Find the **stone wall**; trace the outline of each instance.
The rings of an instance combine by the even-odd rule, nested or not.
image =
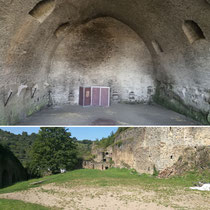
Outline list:
[[[50,74],[50,83],[52,87],[52,96],[54,104],[60,104],[69,103],[78,105],[79,101],[79,86],[106,86],[111,88],[111,102],[129,102],[148,103],[152,98],[155,92],[155,88],[153,76],[153,68],[151,56],[147,48],[141,38],[132,30],[124,24],[112,18],[106,18],[98,18],[78,27],[77,29],[72,31],[58,46],[52,59]]]
[[[210,128],[198,128],[200,127],[193,128],[165,127],[161,127],[155,128],[149,127],[147,128],[130,128],[122,132],[115,140],[114,144],[104,150],[100,149],[99,148],[100,152],[98,153],[96,148],[94,148],[93,153],[96,155],[95,162],[101,161],[98,155],[102,153],[106,155],[106,151],[109,151],[110,157],[113,162],[112,166],[122,168],[132,168],[136,169],[140,173],[144,173],[153,174],[155,170],[162,171],[169,167],[173,166],[179,159],[183,155],[184,151],[194,151],[195,154],[202,147],[206,147],[206,148],[210,146]]]
[[[5,150],[0,144],[0,188],[8,186],[15,183],[15,182],[22,181],[27,179],[27,175],[26,171],[23,167],[19,161],[12,153],[12,152]]]
[[[111,164],[107,162],[103,162],[87,161],[83,161],[83,168],[86,169],[93,169],[102,170],[106,170],[112,167],[112,164]]]
[[[146,65],[139,65],[140,61],[151,64],[150,59],[146,60],[144,56],[132,55],[131,49],[138,53],[144,42],[152,57],[154,78],[157,83],[156,101],[175,110],[197,119],[206,124],[207,120],[210,109],[210,91],[209,75],[210,55],[209,51],[210,29],[210,5],[208,0],[158,0],[154,1],[142,0],[63,0],[56,1],[46,0],[39,5],[40,0],[0,0],[0,7],[0,124],[13,124],[43,107],[47,105],[50,99],[50,94],[52,90],[54,102],[62,98],[62,102],[68,102],[73,94],[72,104],[77,100],[77,94],[80,79],[82,84],[103,84],[111,86],[116,93],[120,93],[120,97],[127,100],[129,93],[136,95],[137,100],[144,99],[148,85],[140,76],[146,77],[146,81],[150,81],[150,73],[141,74]],[[139,39],[131,35],[118,33],[116,39],[116,27],[113,31],[115,36],[107,45],[116,52],[119,46],[118,54],[111,54],[114,58],[108,59],[109,63],[101,60],[106,49],[102,48],[97,60],[101,62],[98,67],[90,65],[94,72],[98,68],[99,76],[95,78],[90,72],[90,77],[83,71],[77,72],[79,64],[74,65],[78,60],[71,59],[78,56],[70,56],[71,60],[61,59],[58,54],[70,38],[74,38],[74,30],[79,26],[81,30],[86,23],[99,17],[112,17],[131,28],[128,30],[121,26],[120,32],[132,30],[142,38],[135,47],[131,44]],[[80,35],[74,46],[70,43],[65,47],[76,47],[81,41]],[[115,69],[118,73],[121,66],[123,70],[118,79],[115,75]],[[99,77],[102,71],[107,74],[103,82]],[[75,78],[74,81],[68,71],[69,67]],[[84,51],[89,46],[87,40],[84,44]],[[81,54],[80,50],[74,49],[72,53]],[[53,78],[57,74],[59,79]],[[96,46],[101,46],[99,41]],[[59,60],[65,62],[59,64]],[[128,47],[126,51],[124,44]],[[134,80],[131,87],[131,80]],[[137,73],[137,69],[142,70]],[[116,63],[120,64],[117,68]],[[98,31],[100,27],[96,26]],[[118,57],[121,52],[122,56]],[[142,87],[141,91],[138,87]]]
[[[109,147],[105,149],[101,148],[98,148],[97,145],[94,144],[93,143],[91,152],[94,158],[92,159],[94,160],[87,161],[83,161],[83,168],[90,169],[106,170],[112,167],[113,166],[112,155],[112,147]]]

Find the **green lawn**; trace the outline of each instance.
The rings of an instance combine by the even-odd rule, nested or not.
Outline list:
[[[5,193],[20,191],[46,184],[53,183],[60,185],[79,186],[77,185],[92,186],[120,186],[118,185],[125,186],[141,186],[142,188],[149,189],[158,190],[165,187],[179,187],[186,188],[192,186],[199,181],[210,182],[210,171],[206,171],[202,173],[192,172],[188,173],[181,177],[175,177],[168,179],[160,179],[156,177],[148,175],[143,174],[139,175],[131,170],[123,169],[117,169],[113,168],[105,171],[84,169],[72,171],[64,174],[60,174],[46,177],[38,179],[35,179],[23,182],[16,183],[16,184],[0,190],[0,194]],[[35,182],[43,180],[45,181],[41,184],[35,185],[29,184]]]
[[[156,191],[161,199],[165,199],[165,203],[169,202],[168,199],[170,196],[174,196],[180,188],[184,192],[183,195],[193,191],[188,188],[199,181],[210,182],[210,171],[206,171],[202,173],[192,172],[188,173],[181,177],[175,177],[168,179],[160,179],[154,176],[146,175],[147,174],[138,175],[134,170],[120,169],[115,169],[113,168],[105,171],[84,169],[72,171],[64,174],[60,174],[32,180],[17,183],[14,185],[0,190],[0,194],[13,192],[25,190],[36,187],[51,183],[55,183],[57,185],[62,185],[66,187],[85,186],[103,187],[116,186],[140,187],[142,190],[149,191]],[[20,201],[12,200],[0,199],[0,209],[9,210],[20,210],[24,209],[27,210],[32,210],[36,209],[40,210],[45,209],[50,209],[45,207],[38,205],[31,204]],[[205,197],[209,197],[209,192],[198,192]],[[44,181],[43,183],[36,185],[31,185],[32,182]]]
[[[49,208],[41,206],[41,205],[27,203],[20,201],[14,200],[0,199],[0,209],[5,210],[48,210]]]

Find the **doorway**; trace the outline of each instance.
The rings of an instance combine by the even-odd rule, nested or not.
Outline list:
[[[96,106],[109,107],[110,105],[110,88],[108,87],[92,86],[94,87],[80,87],[79,94],[79,105],[84,106]]]

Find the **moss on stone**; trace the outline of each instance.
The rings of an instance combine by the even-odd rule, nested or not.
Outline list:
[[[27,115],[28,116],[30,116],[36,112],[41,110],[42,108],[46,107],[46,103],[43,103],[38,105],[34,107],[32,107],[32,108],[28,110]]]
[[[159,104],[177,112],[193,119],[202,123],[202,124],[206,125],[210,124],[210,122],[208,122],[208,113],[206,113],[191,106],[185,104],[178,96],[170,98],[165,95],[161,94],[161,91],[158,87],[156,90],[156,93],[153,99],[155,102]]]

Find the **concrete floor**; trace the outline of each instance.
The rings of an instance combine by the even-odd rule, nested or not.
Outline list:
[[[19,123],[21,125],[66,125],[70,126],[83,125],[137,125],[141,126],[162,125],[199,125],[201,124],[173,111],[167,109],[158,105],[149,105],[137,104],[133,105],[129,104],[115,104],[108,108],[98,107],[85,107],[68,105],[56,106],[44,109],[36,113]]]

